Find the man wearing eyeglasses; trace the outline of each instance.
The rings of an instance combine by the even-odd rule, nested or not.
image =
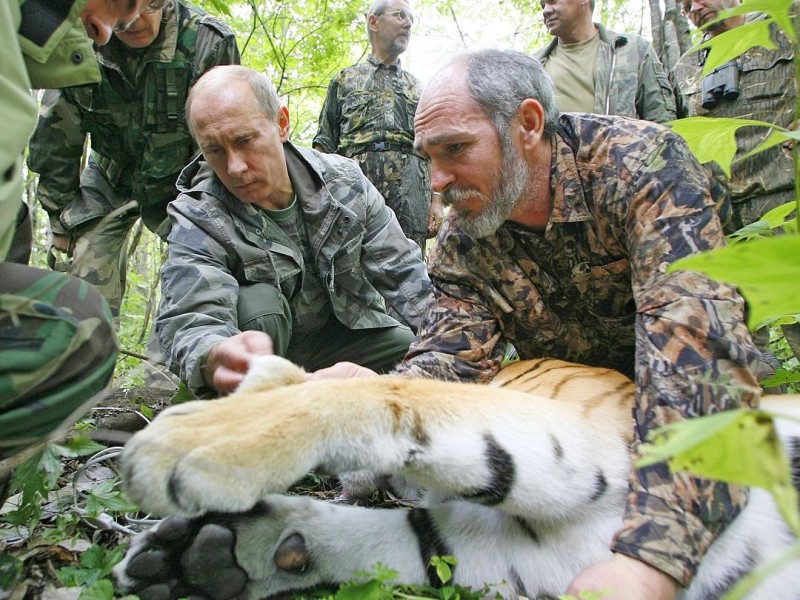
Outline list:
[[[107,303],[90,286],[76,279],[11,262],[9,252],[17,230],[17,216],[28,212],[22,209],[22,156],[36,117],[36,101],[29,88],[92,84],[101,78],[91,44],[106,45],[115,27],[124,28],[137,18],[144,0],[0,0],[0,112],[3,124],[3,142],[0,146],[0,503],[4,497],[12,464],[5,460],[58,429],[108,383],[114,369],[117,347]]]
[[[707,52],[690,50],[681,57],[671,73],[675,86],[679,117],[694,116],[749,119],[771,123],[783,127],[793,127],[797,97],[793,43],[775,22],[768,24],[768,15],[760,12],[741,14],[715,22],[720,12],[740,5],[739,0],[682,0],[682,11],[697,28],[704,28],[704,41],[729,32],[744,37],[746,28],[767,26],[774,48],[754,46],[709,74],[703,75]],[[728,177],[713,162],[706,164],[717,179],[724,182],[730,193],[731,217],[724,230],[729,234],[756,222],[769,211],[795,199],[795,168],[792,153],[778,145],[752,155],[751,151],[766,141],[773,131],[766,127],[742,127],[736,133],[737,154],[731,165],[731,173]],[[796,356],[800,357],[800,323],[782,324],[783,334]],[[757,345],[769,353],[769,330],[763,327],[753,334]],[[795,2],[791,10],[796,23],[800,2]]]
[[[699,116],[755,119],[786,127],[793,122],[797,96],[793,44],[776,24],[768,25],[774,48],[754,47],[747,50],[736,59],[721,66],[712,74],[703,76],[707,51],[690,51],[682,56],[673,71],[678,97],[679,116]],[[725,230],[730,233],[756,221],[768,210],[795,199],[793,157],[777,146],[751,156],[746,154],[765,141],[772,131],[768,128],[744,127],[737,132],[736,138],[740,153],[731,165],[731,177],[726,179],[720,171],[714,174],[725,181],[731,193],[732,219]],[[713,23],[721,11],[738,6],[739,0],[683,0],[683,12],[696,27],[704,27],[704,41],[747,24],[767,23],[765,13],[742,14]]]
[[[554,38],[551,43],[535,54],[556,85],[556,96],[561,112],[581,112],[632,117],[662,123],[674,119],[676,115],[673,91],[663,67],[649,42],[636,34],[621,34],[608,30],[602,25],[591,21],[595,0],[539,0],[545,25]]]
[[[407,0],[377,0],[367,13],[367,29],[372,52],[365,62],[343,69],[330,82],[325,102],[319,118],[319,128],[312,145],[319,151],[339,154],[355,159],[368,179],[373,183],[394,211],[405,234],[419,245],[424,255],[426,240],[437,232],[442,219],[441,205],[436,198],[432,207],[429,186],[428,162],[413,151],[413,119],[421,90],[419,81],[401,67],[400,56],[408,47],[415,18]]]
[[[52,235],[50,263],[96,286],[110,304],[116,317],[125,291],[128,235],[139,217],[150,230],[165,238],[169,228],[165,207],[177,194],[174,182],[197,149],[186,127],[183,109],[190,88],[203,72],[218,64],[239,64],[239,53],[233,33],[224,23],[181,0],[151,0],[134,22],[116,30],[109,44],[98,50],[103,80],[97,85],[45,92],[39,121],[30,142],[29,168],[39,174],[36,196],[49,216]],[[91,150],[86,168],[82,170],[85,137],[91,133]]]

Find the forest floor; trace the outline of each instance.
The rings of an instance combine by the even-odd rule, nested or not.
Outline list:
[[[120,559],[132,536],[158,522],[138,512],[120,492],[117,458],[126,440],[171,403],[173,390],[116,388],[108,391],[97,406],[69,434],[78,436],[70,442],[51,444],[35,453],[28,452],[28,462],[15,467],[10,494],[0,508],[0,600],[79,600],[111,600],[118,596],[110,579],[111,568]],[[311,475],[288,491],[332,501],[337,494],[335,480]],[[403,503],[385,495],[380,497],[376,494],[369,506],[397,506]]]

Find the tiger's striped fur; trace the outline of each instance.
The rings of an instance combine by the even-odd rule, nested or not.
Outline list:
[[[620,373],[547,359],[521,362],[502,370],[491,387],[389,377],[305,382],[303,372],[282,359],[270,357],[253,366],[239,392],[222,400],[183,404],[167,410],[128,444],[122,462],[129,495],[149,511],[190,516],[138,537],[116,574],[127,590],[151,590],[153,580],[141,575],[148,555],[167,556],[175,568],[156,581],[172,596],[199,594],[216,598],[266,598],[346,580],[380,562],[399,572],[398,580],[410,583],[437,583],[428,561],[435,555],[456,555],[455,583],[479,588],[485,583],[508,598],[559,595],[582,568],[609,557],[609,542],[621,524],[627,489],[634,386]],[[716,599],[744,574],[777,557],[796,541],[766,492],[754,488],[748,506],[713,545],[685,598]],[[310,470],[331,473],[361,470],[401,475],[426,491],[423,503],[411,509],[375,509],[334,504],[281,493]],[[749,598],[800,599],[800,558],[764,582]],[[781,421],[780,432],[793,454],[795,470],[800,470],[800,425]],[[799,396],[766,398],[765,408],[800,417]]]

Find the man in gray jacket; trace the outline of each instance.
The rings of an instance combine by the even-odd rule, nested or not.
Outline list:
[[[550,44],[535,54],[556,85],[556,102],[562,112],[581,112],[632,117],[657,122],[664,122],[677,118],[673,90],[667,75],[650,42],[635,34],[617,34],[592,21],[594,0],[541,0],[545,25],[554,38]]]
[[[161,273],[163,296],[155,329],[172,369],[199,396],[229,393],[239,384],[253,355],[275,352],[312,371],[345,360],[387,372],[403,357],[417,328],[431,286],[419,247],[407,238],[379,193],[352,160],[296,147],[289,142],[289,115],[266,76],[241,66],[219,66],[208,71],[191,90],[186,107],[189,128],[203,154],[184,169],[178,181],[179,197],[167,208],[173,225],[169,238],[169,255]]]

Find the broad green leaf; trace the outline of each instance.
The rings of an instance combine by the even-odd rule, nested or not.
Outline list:
[[[790,383],[800,382],[800,371],[790,371],[783,369],[778,369],[772,376],[759,381],[760,385],[766,388],[779,386]]]
[[[717,249],[683,258],[670,265],[669,271],[684,270],[698,271],[716,280],[737,286],[749,305],[748,324],[752,330],[774,318],[786,315],[800,314],[800,259],[800,235],[782,235]]]
[[[773,495],[782,516],[796,534],[800,535],[800,514],[797,509],[799,496],[792,483],[790,464],[774,428],[772,415],[764,411],[739,409],[671,424],[656,430],[651,437],[651,443],[642,446],[643,458],[636,464],[640,467],[666,461],[673,472],[684,471],[697,476],[748,486],[756,486],[767,490]]]
[[[779,206],[772,209],[766,213],[757,221],[738,230],[727,237],[728,241],[733,244],[749,239],[771,235],[772,231],[777,228],[787,226],[787,219],[790,224],[789,216],[797,209],[797,201],[792,201]]]
[[[336,600],[380,600],[384,596],[382,583],[374,579],[363,583],[355,583],[344,586],[336,593]]]
[[[736,6],[719,12],[717,18],[704,25],[702,29],[707,29],[715,23],[737,15],[752,13],[763,13],[776,22],[779,28],[795,43],[797,39],[792,21],[791,11],[794,0],[748,0]]]
[[[50,444],[61,456],[68,457],[75,457],[84,456],[96,453],[106,448],[106,447],[84,436],[76,436],[64,442],[51,442]]]
[[[747,126],[768,127],[775,127],[761,121],[733,118],[690,117],[669,122],[668,125],[679,135],[685,139],[690,149],[701,163],[705,163],[713,161],[720,165],[725,174],[730,178],[730,166],[738,150],[736,139],[736,133],[739,128]]]
[[[715,36],[696,47],[692,51],[700,52],[708,49],[703,69],[704,76],[727,62],[736,58],[751,47],[760,46],[770,49],[776,49],[775,45],[771,38],[769,27],[772,20],[766,19],[745,24]]]
[[[442,560],[435,561],[435,556],[431,562],[435,567],[439,580],[443,583],[447,583],[452,577],[452,571],[450,565],[446,561]]]

